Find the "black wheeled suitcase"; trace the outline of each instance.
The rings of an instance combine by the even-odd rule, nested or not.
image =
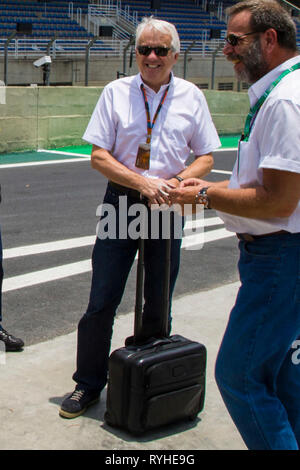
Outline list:
[[[107,392],[107,409],[104,417],[107,424],[124,429],[135,435],[141,434],[146,431],[185,419],[195,419],[204,406],[206,365],[206,349],[204,345],[177,335],[167,336],[169,294],[170,250],[170,240],[166,240],[166,257],[164,281],[164,316],[162,320],[161,337],[145,339],[142,334],[142,309],[144,241],[140,240],[137,274],[137,285],[134,330],[134,335],[127,345],[112,352],[109,359],[109,370]]]

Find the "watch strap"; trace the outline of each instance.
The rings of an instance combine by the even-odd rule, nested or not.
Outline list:
[[[198,204],[203,204],[205,209],[210,209],[210,202],[207,192],[208,187],[204,187],[198,192],[195,198],[195,202]]]
[[[183,178],[178,175],[175,175],[174,178],[178,180],[180,182],[184,181],[183,180]]]

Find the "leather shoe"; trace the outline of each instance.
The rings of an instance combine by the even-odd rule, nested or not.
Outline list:
[[[0,326],[0,341],[4,341],[6,351],[9,352],[14,351],[18,351],[22,350],[24,346],[24,342],[19,338],[17,338],[10,334],[4,329]]]

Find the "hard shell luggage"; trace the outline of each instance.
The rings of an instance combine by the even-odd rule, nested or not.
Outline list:
[[[109,359],[109,371],[107,393],[107,407],[105,415],[105,420],[107,424],[125,429],[131,433],[137,435],[149,430],[184,419],[195,419],[204,406],[206,363],[206,349],[204,345],[177,335],[168,336],[169,286],[170,258],[170,239],[166,243],[166,257],[164,281],[164,314],[162,319],[161,333],[160,337],[147,339],[143,337],[142,316],[144,241],[140,240],[137,274],[136,301],[134,328],[134,336],[127,340],[125,346],[112,352]]]

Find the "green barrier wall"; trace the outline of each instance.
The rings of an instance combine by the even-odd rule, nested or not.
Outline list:
[[[98,87],[73,87],[1,87],[0,104],[0,153],[6,153],[20,150],[47,149],[73,145],[79,145],[83,143],[81,138],[89,120],[102,89]],[[216,127],[220,135],[238,134],[242,131],[249,104],[247,93],[229,92],[222,92],[210,90],[204,90],[205,95]]]

